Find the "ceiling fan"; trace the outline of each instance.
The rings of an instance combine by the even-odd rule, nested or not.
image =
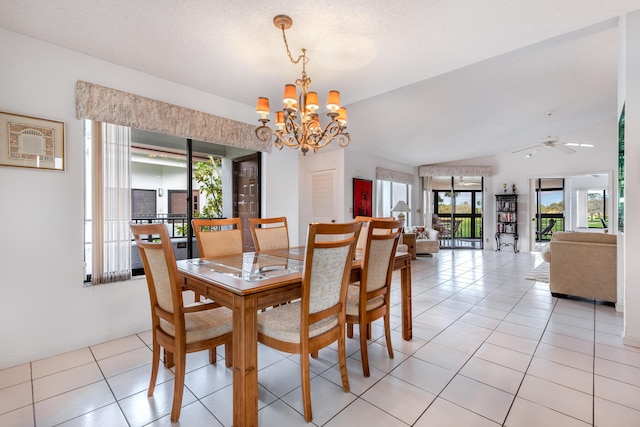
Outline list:
[[[455,183],[456,185],[465,186],[480,186],[480,180],[476,177],[467,177],[459,176]]]
[[[524,158],[531,157],[540,150],[546,148],[555,148],[566,154],[572,154],[576,152],[574,148],[578,147],[587,148],[592,148],[594,144],[574,142],[561,142],[557,136],[552,136],[550,131],[548,136],[540,141],[538,144],[514,151],[511,153],[515,154],[528,151]],[[551,116],[554,111],[550,111],[545,114],[549,117],[549,122],[551,122]]]

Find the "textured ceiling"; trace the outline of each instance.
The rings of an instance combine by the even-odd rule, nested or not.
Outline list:
[[[365,152],[413,165],[428,164],[506,152],[534,144],[550,132],[546,111],[554,110],[552,132],[560,136],[616,118],[617,84],[618,16],[640,8],[640,0],[603,1],[599,0],[450,0],[424,1],[352,0],[347,2],[283,0],[276,2],[201,0],[56,0],[2,0],[1,27],[254,107],[256,96],[270,96],[273,111],[282,95],[282,85],[299,78],[300,68],[289,63],[280,32],[273,26],[272,17],[283,12],[295,20],[287,35],[292,54],[298,56],[303,46],[311,57],[306,69],[322,101],[329,89],[340,89],[343,103],[349,108],[349,131],[352,136],[351,150]]]

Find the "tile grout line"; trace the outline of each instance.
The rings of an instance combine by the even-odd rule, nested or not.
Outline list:
[[[481,345],[475,350],[463,364],[456,372],[453,376],[436,396],[436,397],[425,409],[418,418],[418,420],[426,413],[436,399],[438,399],[442,393],[449,385],[457,375],[461,375],[467,377],[461,373],[462,370],[478,351],[482,344],[486,343],[486,338]],[[470,312],[473,308],[477,307],[479,303],[483,301],[506,284],[507,281],[503,281],[499,286],[486,296],[479,301],[470,309],[466,311],[465,310],[465,314]],[[485,277],[484,275],[472,283],[459,290],[445,299],[439,303],[433,306],[432,308],[438,305],[454,296],[470,286],[477,281]],[[450,327],[464,316],[464,315],[459,316],[456,320],[428,341],[429,342],[438,336],[443,332]],[[514,396],[511,404],[508,411],[505,415],[505,419],[502,426],[506,420],[517,395],[517,391],[513,396]],[[494,421],[467,408],[462,408],[477,415],[493,422]],[[503,321],[504,323],[504,317],[496,327],[492,329],[492,334]],[[515,303],[507,314],[511,313],[517,304]],[[441,398],[457,406],[459,405],[444,398]],[[504,391],[488,384],[484,384],[490,387],[494,388],[498,390]],[[526,292],[519,298],[518,302],[522,301],[523,298]],[[527,290],[527,292],[532,288],[535,283],[531,284]],[[524,375],[521,383],[521,385],[524,380]],[[500,267],[496,267],[495,271]],[[469,379],[476,381],[472,378]],[[451,280],[451,278],[447,280]],[[491,334],[488,335],[491,336]],[[526,376],[526,370],[525,373]]]
[[[119,410],[128,426],[132,426],[125,414],[115,393],[104,372],[102,368],[98,362],[98,360],[94,352],[90,345],[88,348],[102,376],[104,381],[113,397],[115,402],[117,405]],[[86,414],[83,414],[75,418],[77,418]],[[137,334],[135,336],[139,338]],[[103,408],[107,406],[106,404]],[[143,342],[143,344],[147,344]]]
[[[31,391],[32,401],[32,415],[33,423],[34,427],[36,426],[36,422],[35,397],[33,371],[33,362],[29,362],[30,378]]]
[[[558,303],[557,297],[554,302],[553,307],[551,311],[541,335],[536,344],[535,348],[532,353],[531,358],[528,363],[521,381],[514,395],[514,398],[505,416],[502,426],[505,426],[508,416],[512,409],[519,392],[524,382],[531,365],[535,356],[535,354],[540,344],[550,322]],[[535,280],[529,289],[530,290],[535,284]],[[541,406],[543,406],[536,402],[531,402]],[[552,408],[548,408],[552,410]]]

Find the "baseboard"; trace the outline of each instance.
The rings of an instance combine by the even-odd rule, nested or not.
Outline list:
[[[135,325],[129,325],[125,328],[117,331],[112,331],[98,337],[86,337],[77,339],[61,340],[58,345],[54,347],[50,347],[31,352],[17,353],[5,358],[0,358],[0,370],[39,360],[55,356],[105,342],[144,332],[150,330],[150,321]]]
[[[640,338],[634,337],[625,336],[623,331],[622,341],[624,345],[632,346],[633,347],[640,348]]]

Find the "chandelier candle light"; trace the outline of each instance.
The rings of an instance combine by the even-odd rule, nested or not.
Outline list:
[[[340,106],[340,92],[333,90],[329,92],[326,106],[329,111],[327,115],[331,120],[323,129],[320,122],[317,112],[319,105],[317,93],[308,91],[312,80],[307,76],[305,66],[309,59],[306,55],[306,49],[302,47],[302,54],[294,61],[289,49],[285,33],[292,25],[292,20],[286,15],[277,15],[273,21],[275,26],[281,29],[285,46],[290,60],[294,64],[302,63],[302,76],[293,84],[285,84],[283,101],[284,105],[283,110],[275,112],[275,120],[276,130],[266,125],[270,121],[267,117],[270,112],[269,98],[258,97],[256,112],[261,115],[260,121],[263,125],[256,128],[255,133],[258,139],[263,142],[268,142],[275,136],[275,147],[281,149],[286,146],[299,149],[304,155],[311,149],[315,152],[329,144],[335,139],[341,148],[350,144],[350,134],[345,132],[347,116],[346,109]],[[298,97],[296,86],[300,87],[300,93]]]

